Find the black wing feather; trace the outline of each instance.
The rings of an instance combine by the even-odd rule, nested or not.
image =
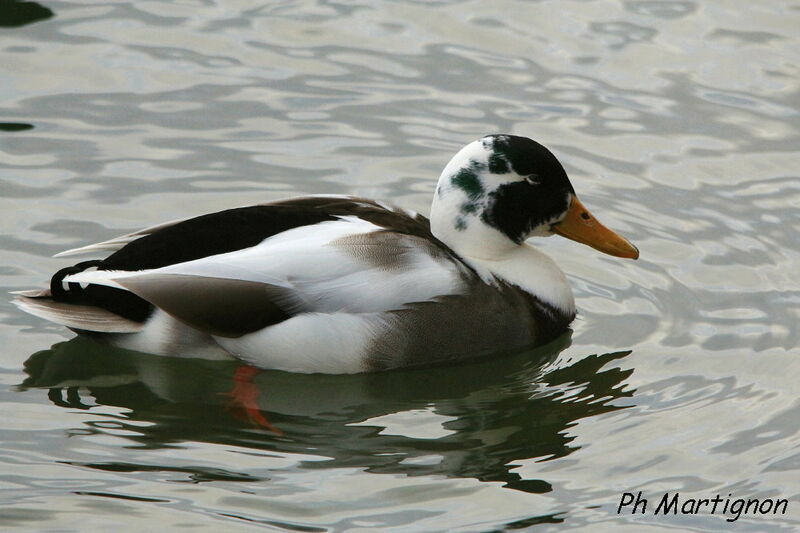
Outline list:
[[[257,205],[226,210],[197,217],[176,223],[133,241],[104,260],[101,268],[105,270],[140,270],[157,268],[251,247],[270,237],[293,228],[335,219],[335,217],[321,210],[314,210],[282,205]]]

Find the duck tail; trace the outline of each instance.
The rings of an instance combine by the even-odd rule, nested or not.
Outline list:
[[[131,333],[141,331],[144,323],[123,316],[93,303],[93,298],[86,296],[84,287],[79,283],[68,281],[64,283],[66,277],[82,272],[90,268],[99,268],[103,266],[103,260],[90,260],[60,270],[51,277],[50,288],[19,291],[13,292],[15,296],[13,303],[22,310],[30,314],[75,330],[109,333]]]
[[[144,324],[123,317],[100,307],[65,302],[54,299],[49,289],[15,292],[14,304],[22,310],[30,314],[57,324],[76,330],[110,333],[134,333],[142,330]]]

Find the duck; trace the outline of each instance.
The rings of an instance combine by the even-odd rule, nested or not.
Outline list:
[[[469,143],[456,153],[442,171],[435,189],[429,217],[380,201],[351,196],[313,195],[241,207],[156,225],[106,241],[61,252],[55,258],[82,254],[111,255],[78,263],[55,272],[47,288],[16,292],[14,303],[25,312],[66,327],[83,336],[130,350],[168,356],[234,359],[253,368],[305,373],[357,373],[443,363],[543,345],[565,333],[576,315],[574,296],[565,275],[554,261],[529,241],[557,234],[615,257],[637,259],[640,251],[626,239],[601,224],[579,200],[561,163],[547,147],[527,137],[494,133]]]

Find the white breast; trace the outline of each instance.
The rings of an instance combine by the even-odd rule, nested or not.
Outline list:
[[[524,243],[495,258],[470,256],[464,258],[467,262],[474,266],[483,279],[491,284],[490,276],[496,276],[527,291],[549,304],[568,314],[575,314],[575,303],[572,290],[564,274],[554,261],[545,254],[527,243]]]

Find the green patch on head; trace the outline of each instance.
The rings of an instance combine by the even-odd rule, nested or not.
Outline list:
[[[478,210],[478,206],[476,202],[469,201],[461,204],[460,208],[460,212],[465,215],[470,214],[475,214]]]
[[[484,193],[483,185],[477,174],[471,170],[465,169],[461,169],[451,180],[452,185],[464,191],[470,200],[474,201],[479,199]]]
[[[455,229],[459,231],[464,231],[467,227],[467,223],[465,219],[461,216],[457,216],[455,220]]]

